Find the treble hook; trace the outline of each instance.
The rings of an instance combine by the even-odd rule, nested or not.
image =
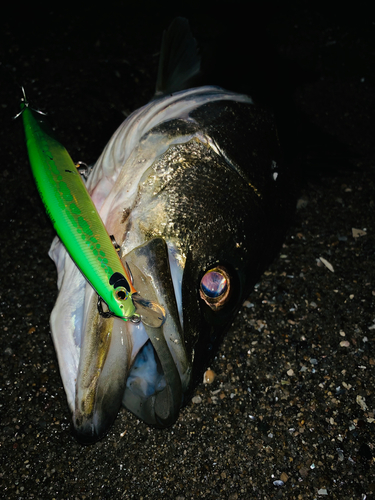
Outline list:
[[[47,114],[41,111],[31,107],[29,102],[27,99],[24,87],[22,85],[21,89],[23,94],[23,98],[21,100],[24,104],[24,106],[19,113],[16,114],[13,118],[14,120],[21,116],[24,110],[24,109],[29,107],[35,112],[44,116],[47,116]]]
[[[103,303],[107,305],[103,299],[98,295],[97,307],[99,315],[106,319],[112,317],[117,317],[124,320],[128,320],[132,322],[133,323],[140,323],[141,319],[141,317],[140,316],[136,314],[130,317],[124,317],[118,316],[110,311],[111,310],[104,311],[103,307]]]

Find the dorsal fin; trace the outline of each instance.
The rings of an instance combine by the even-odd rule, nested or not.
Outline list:
[[[188,20],[181,17],[174,19],[170,26],[163,34],[159,63],[155,97],[168,94],[189,88],[191,85],[193,78],[197,76],[200,70],[200,57],[197,43],[191,32]]]

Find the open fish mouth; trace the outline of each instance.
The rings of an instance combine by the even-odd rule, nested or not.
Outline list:
[[[131,273],[134,285],[141,296],[159,305],[164,310],[164,322],[157,327],[148,325],[143,321],[138,323],[126,322],[118,318],[105,318],[100,315],[97,308],[97,296],[88,284],[86,288],[81,345],[76,345],[76,354],[79,358],[75,380],[74,394],[68,395],[73,415],[74,434],[81,443],[90,443],[102,438],[115,419],[119,410],[122,405],[148,424],[160,427],[170,426],[176,420],[190,379],[191,365],[185,346],[182,327],[181,298],[181,283],[183,270],[177,265],[173,250],[169,250],[163,238],[154,238],[143,245],[132,250],[126,257],[126,263]],[[65,358],[64,363],[73,361]],[[74,367],[67,368],[70,373]],[[54,322],[54,313],[50,321]]]

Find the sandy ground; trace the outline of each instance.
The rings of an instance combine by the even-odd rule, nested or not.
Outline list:
[[[14,16],[1,21],[0,44],[0,174],[1,178],[0,431],[1,482],[0,497],[12,499],[202,498],[215,499],[284,498],[375,499],[375,403],[373,377],[375,366],[375,220],[374,216],[375,158],[374,25],[369,15],[289,1],[281,9],[270,3],[247,19],[236,2],[220,3],[211,11],[190,3],[188,9],[149,7],[147,3],[129,8],[123,3],[70,12],[11,7]],[[182,411],[174,427],[161,431],[148,427],[123,409],[106,439],[92,446],[82,447],[71,436],[70,417],[49,331],[49,315],[56,296],[56,274],[47,252],[54,233],[37,194],[28,165],[21,122],[10,119],[17,113],[21,83],[35,104],[48,111],[60,139],[75,159],[93,163],[117,126],[129,112],[148,101],[153,92],[161,32],[177,13],[190,17],[194,31],[205,41],[220,40],[228,69],[220,84],[243,91],[252,76],[267,75],[253,91],[273,90],[271,102],[282,114],[280,134],[285,138],[287,154],[308,176],[301,186],[298,209],[280,254],[243,306],[210,367],[217,375],[212,385],[198,384],[192,401]],[[218,60],[209,60],[214,71]]]

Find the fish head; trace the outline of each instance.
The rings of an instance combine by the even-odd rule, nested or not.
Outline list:
[[[169,269],[174,287],[164,291],[176,298],[179,323],[182,329],[183,339],[188,358],[193,362],[194,372],[198,373],[202,367],[200,361],[207,357],[207,350],[213,349],[221,335],[227,329],[240,305],[263,265],[263,252],[268,230],[266,218],[259,195],[253,187],[234,171],[224,158],[216,153],[209,145],[195,138],[186,143],[174,145],[153,164],[143,177],[139,193],[141,201],[125,223],[125,232],[130,241],[124,238],[124,250],[131,243],[131,239],[142,233],[144,239],[163,239],[168,250]],[[161,263],[156,258],[154,269]]]
[[[227,329],[248,291],[254,277],[258,277],[263,263],[262,250],[267,231],[266,220],[259,197],[253,187],[245,182],[209,145],[195,138],[185,143],[173,145],[146,170],[139,185],[137,203],[122,221],[122,245],[123,257],[134,279],[134,286],[143,297],[160,305],[165,312],[165,322],[157,328],[144,326],[162,377],[162,390],[151,395],[147,404],[143,398],[136,399],[133,389],[138,383],[131,372],[132,382],[127,383],[123,404],[146,422],[161,427],[174,422],[182,405],[222,335]],[[136,241],[145,242],[137,247]]]

